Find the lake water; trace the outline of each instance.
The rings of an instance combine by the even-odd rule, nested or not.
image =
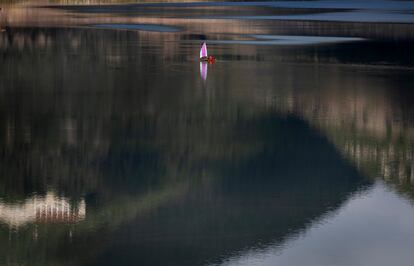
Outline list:
[[[48,6],[4,5],[2,9],[0,45],[0,265],[269,265],[326,266],[359,265],[364,266],[411,265],[414,259],[414,92],[412,86],[414,82],[414,26],[410,20],[414,10],[411,2],[385,1],[355,1],[355,10],[340,1],[316,1],[313,9],[303,3],[285,1],[278,3],[224,3],[123,5],[103,6]],[[347,12],[393,14],[380,17],[381,22],[361,19],[346,22]],[[202,40],[207,40],[209,53],[218,58],[215,64],[200,63],[197,57]],[[331,12],[345,14],[333,22]],[[325,20],[313,20],[314,17],[329,17]]]

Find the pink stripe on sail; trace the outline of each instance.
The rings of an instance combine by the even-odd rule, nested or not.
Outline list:
[[[205,42],[203,42],[200,52],[200,58],[205,57],[207,57],[207,47]]]

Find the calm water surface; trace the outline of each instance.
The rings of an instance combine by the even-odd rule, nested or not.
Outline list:
[[[23,25],[32,18],[12,10],[7,14],[10,27],[0,35],[0,265],[337,265],[410,265],[414,259],[414,117],[412,84],[414,80],[412,41],[406,24],[362,24],[369,32],[349,35],[341,25],[291,23],[286,30],[284,22],[245,20],[232,20],[208,22],[197,19],[177,20],[179,10],[162,10],[162,18],[135,19],[136,13],[120,15],[104,9],[108,20],[84,21],[77,26]],[[207,38],[210,53],[219,59],[212,65],[200,64],[197,57],[200,41]],[[196,8],[192,11],[184,8],[183,13],[211,15],[224,10]],[[250,14],[265,11],[251,7],[241,11]]]

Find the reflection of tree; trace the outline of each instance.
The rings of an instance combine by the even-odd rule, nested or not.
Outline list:
[[[123,173],[116,172],[110,167],[114,161],[117,165],[136,164],[134,171],[145,164],[151,165],[150,172],[165,170],[171,174],[184,169],[175,169],[179,161],[208,160],[247,155],[260,148],[260,143],[233,142],[229,130],[237,117],[237,109],[209,110],[193,106],[205,104],[199,91],[189,95],[179,86],[188,87],[187,81],[169,73],[170,65],[165,60],[170,52],[154,57],[144,50],[151,48],[144,43],[139,51],[125,42],[111,46],[125,36],[135,42],[140,40],[135,34],[99,32],[91,34],[86,31],[69,31],[67,35],[57,29],[35,34],[31,31],[16,32],[11,46],[6,47],[5,59],[1,67],[8,76],[16,81],[12,83],[2,79],[5,97],[0,100],[2,153],[3,195],[24,196],[31,193],[30,189],[37,191],[46,191],[47,186],[57,187],[59,191],[75,196],[102,188],[103,171],[115,176]],[[177,87],[174,91],[168,90],[162,76]],[[153,158],[161,161],[160,165],[152,165],[145,158]],[[34,44],[37,52],[31,54],[30,48]],[[23,51],[28,51],[27,57],[18,56]],[[197,75],[189,81],[197,83]],[[153,69],[159,65],[166,65],[161,69]],[[47,50],[46,56],[38,56]],[[120,92],[114,92],[113,88],[119,88]],[[192,102],[193,97],[200,99]],[[123,71],[116,71],[121,67]]]
[[[324,84],[318,88],[320,92],[313,90],[308,92],[300,91],[294,92],[291,96],[294,101],[291,105],[283,108],[286,111],[297,113],[328,137],[341,153],[366,175],[375,178],[380,177],[404,194],[414,199],[414,167],[413,163],[414,147],[414,125],[412,119],[413,109],[408,106],[413,97],[409,92],[409,78],[411,70],[388,74],[371,80],[363,79],[362,75],[354,73],[352,79],[340,80],[339,69],[332,71],[323,68],[314,72],[315,76],[324,75]],[[315,81],[311,80],[310,84]]]

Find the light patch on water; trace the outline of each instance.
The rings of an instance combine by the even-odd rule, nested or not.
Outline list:
[[[314,223],[304,234],[291,238],[281,245],[276,243],[260,250],[253,249],[227,259],[221,264],[226,266],[239,265],[305,265],[309,266],[332,265],[340,266],[351,265],[379,266],[394,265],[408,265],[403,262],[412,261],[414,257],[412,250],[414,243],[414,208],[411,202],[391,191],[383,183],[379,182],[366,193],[356,195],[352,198],[338,211]]]
[[[298,15],[271,15],[255,16],[257,15],[249,16],[214,16],[202,17],[208,19],[224,19],[259,20],[286,20],[309,21],[322,21],[345,22],[369,22],[392,23],[414,23],[414,14],[410,13],[406,13],[389,11],[351,11],[347,12],[337,12],[321,13]]]
[[[209,43],[222,44],[232,44],[255,45],[307,45],[320,44],[333,43],[344,42],[359,41],[364,40],[363,38],[349,37],[336,37],[314,36],[301,36],[279,35],[248,35],[256,40],[209,40]]]

